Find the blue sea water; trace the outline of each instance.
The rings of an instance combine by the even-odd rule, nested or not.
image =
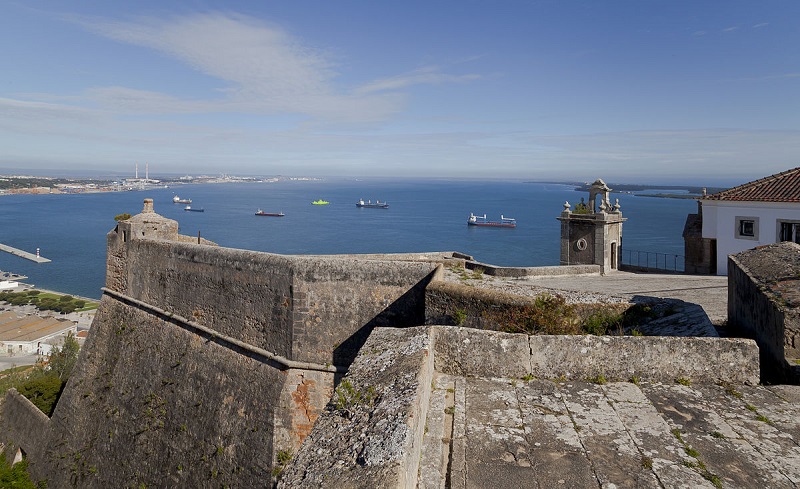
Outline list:
[[[139,214],[144,198],[153,198],[156,212],[179,222],[181,234],[194,236],[198,234],[222,246],[285,254],[381,253],[435,251],[458,251],[472,255],[479,261],[504,266],[558,265],[560,224],[557,220],[565,200],[573,204],[589,196],[566,185],[500,181],[462,181],[369,179],[185,185],[151,190],[73,195],[0,195],[0,243],[33,252],[39,247],[42,255],[53,262],[40,265],[0,251],[0,269],[29,276],[28,282],[39,287],[99,299],[105,279],[105,236],[115,225],[114,216],[121,213]],[[687,214],[696,211],[695,201],[613,194],[620,202],[625,218],[623,248],[683,255],[682,230]],[[471,212],[497,221],[501,214],[518,219],[516,229],[467,227],[466,220]],[[389,209],[359,209],[354,204],[359,199],[389,201]],[[192,207],[202,207],[204,212],[186,212],[183,205],[171,203],[174,195],[193,199]],[[268,212],[285,212],[282,218],[254,216],[258,207]],[[311,201],[322,198],[331,202],[325,206],[311,205]]]

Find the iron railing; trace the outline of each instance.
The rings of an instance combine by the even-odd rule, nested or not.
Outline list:
[[[621,250],[621,265],[626,266],[635,267],[639,269],[657,271],[685,272],[685,257],[682,255],[624,249]]]

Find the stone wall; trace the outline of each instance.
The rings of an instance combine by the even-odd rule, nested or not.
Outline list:
[[[490,377],[495,376],[520,378],[531,374],[534,378],[580,380],[594,379],[601,375],[607,380],[629,380],[633,378],[653,382],[672,382],[681,378],[697,383],[710,383],[757,384],[759,380],[758,349],[753,341],[744,339],[570,335],[529,335],[436,326],[436,371],[453,375]]]
[[[702,237],[702,214],[688,214],[683,233],[684,243],[685,266],[684,271],[689,274],[716,274],[716,240]]]
[[[6,435],[0,442],[7,458],[7,462],[11,463],[15,457],[19,449],[24,447],[25,455],[36,461],[41,458],[45,449],[50,427],[50,419],[29,400],[12,388],[7,393],[0,407],[0,429]]]
[[[224,248],[177,234],[177,223],[156,214],[146,199],[144,212],[118,224],[107,236],[107,282],[105,292],[77,366],[42,437],[35,436],[13,396],[5,412],[0,442],[17,442],[29,456],[33,477],[48,480],[51,487],[225,486],[260,487],[269,484],[278,451],[294,451],[309,432],[331,394],[336,377],[345,370],[374,327],[388,324],[404,326],[422,323],[424,316],[423,290],[442,262],[453,257],[452,253],[413,254],[386,260],[376,256],[285,256]]]
[[[510,378],[519,381],[535,378],[599,382],[601,374],[607,381],[620,380],[674,383],[679,380],[694,384],[758,384],[758,348],[752,340],[711,338],[609,337],[585,336],[532,336],[445,326],[429,326],[403,329],[381,328],[374,330],[346,377],[356,393],[370,393],[369,400],[348,406],[336,397],[331,401],[284,474],[278,487],[338,488],[415,487],[416,480],[407,476],[420,464],[423,433],[419,428],[426,418],[433,378],[440,374],[462,377]]]
[[[746,335],[755,339],[761,351],[762,374],[765,381],[778,382],[798,382],[795,359],[800,359],[800,265],[800,244],[785,242],[761,247],[730,256],[728,264],[728,315],[729,325],[740,330]]]

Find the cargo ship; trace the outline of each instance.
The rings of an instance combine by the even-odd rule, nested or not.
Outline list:
[[[516,228],[516,219],[510,218],[505,218],[502,214],[500,220],[501,221],[489,221],[486,216],[486,213],[482,216],[477,216],[471,213],[467,223],[470,226],[496,227],[509,228]]]
[[[173,203],[178,204],[191,204],[193,200],[189,199],[182,199],[178,196],[176,194],[173,198]]]
[[[204,212],[204,209],[202,208],[194,208],[189,205],[187,205],[184,209],[185,211],[200,212]]]
[[[283,217],[285,214],[282,212],[274,213],[270,212],[266,212],[260,209],[258,209],[255,213],[256,216],[264,216],[279,217]]]
[[[380,202],[379,200],[374,203],[370,201],[366,202],[361,198],[355,205],[360,208],[381,208],[385,209],[389,207],[389,204],[386,202]]]

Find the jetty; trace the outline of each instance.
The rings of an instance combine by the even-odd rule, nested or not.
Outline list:
[[[51,262],[51,260],[40,256],[37,254],[27,252],[4,244],[0,244],[0,251],[7,252],[16,256],[30,260],[39,263],[44,263]]]

